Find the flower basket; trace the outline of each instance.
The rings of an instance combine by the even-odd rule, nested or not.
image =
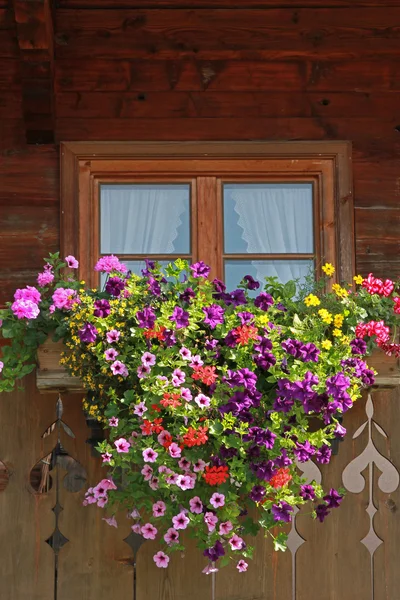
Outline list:
[[[40,393],[53,393],[59,391],[67,393],[80,393],[84,392],[84,388],[80,379],[69,375],[65,368],[60,363],[61,354],[65,349],[63,341],[54,342],[50,337],[37,349],[37,357],[38,367],[36,373],[36,384]]]

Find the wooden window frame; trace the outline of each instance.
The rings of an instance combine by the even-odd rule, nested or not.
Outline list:
[[[336,264],[336,281],[351,281],[355,268],[354,219],[351,167],[351,143],[347,141],[266,142],[61,142],[61,251],[63,255],[72,254],[78,257],[80,263],[79,276],[90,286],[98,286],[98,276],[93,270],[93,264],[98,258],[99,247],[98,230],[87,225],[99,220],[99,187],[101,183],[132,181],[133,174],[136,181],[192,181],[192,190],[196,188],[197,224],[191,219],[193,240],[192,245],[193,259],[200,257],[212,267],[212,275],[221,277],[223,269],[222,206],[218,182],[245,181],[280,181],[313,182],[317,201],[314,205],[314,222],[318,224],[315,240],[315,252],[325,260]],[[198,230],[202,230],[202,248],[198,246]],[[214,220],[209,218],[210,212],[217,216]],[[256,259],[252,254],[245,258]]]

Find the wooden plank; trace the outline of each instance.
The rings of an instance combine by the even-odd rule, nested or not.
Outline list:
[[[49,448],[46,442],[41,436],[46,429],[55,419],[55,398],[42,398],[35,389],[35,378],[33,374],[24,379],[24,390],[1,395],[0,410],[0,420],[2,424],[2,433],[0,441],[0,458],[9,470],[11,476],[5,490],[0,493],[0,513],[8,517],[0,519],[0,535],[3,550],[0,565],[1,594],[4,600],[23,600],[27,598],[27,589],[31,600],[54,600],[54,553],[45,540],[50,537],[54,529],[54,514],[52,510],[55,503],[54,487],[48,494],[35,495],[29,484],[29,474],[34,465],[48,454]]]
[[[379,54],[397,56],[400,48],[400,29],[395,24],[399,22],[400,8],[392,8],[382,11],[373,8],[311,9],[227,10],[199,9],[194,7],[189,10],[68,10],[57,10],[56,31],[57,57],[71,59],[89,55],[98,58],[120,58],[177,59],[187,56],[208,60],[223,59],[275,59],[307,57],[321,59],[368,57],[373,59]]]
[[[355,185],[355,203],[357,207],[364,208],[375,208],[379,209],[387,207],[395,208],[399,205],[400,191],[400,178],[398,160],[379,160],[378,156],[375,160],[365,161],[356,160],[353,164],[353,173]]]
[[[22,99],[20,95],[16,93],[10,92],[1,92],[0,99],[0,119],[22,119],[23,114],[22,111]]]
[[[0,90],[13,91],[19,92],[21,84],[19,59],[11,58],[3,58],[0,62]]]
[[[330,8],[343,7],[385,7],[400,6],[399,0],[384,0],[381,2],[378,0],[330,0],[325,4],[320,0],[294,0],[282,2],[277,0],[178,0],[174,4],[173,8],[231,8],[235,9],[242,8],[267,8],[320,7]],[[95,8],[105,7],[106,8],[149,8],[154,9],[162,7],[165,8],[171,8],[171,0],[134,0],[96,0],[95,4]],[[93,9],[93,3],[89,0],[60,0],[59,4],[60,8],[71,8],[73,7]]]
[[[63,507],[59,522],[60,530],[69,540],[60,553],[58,579],[58,600],[71,600],[71,598],[85,598],[85,600],[104,600],[108,598],[133,598],[133,583],[132,552],[130,548],[123,540],[129,533],[131,523],[126,517],[126,512],[117,515],[119,527],[115,529],[104,522],[103,518],[107,516],[105,510],[93,506],[83,507],[82,503],[87,487],[95,485],[103,478],[107,477],[107,469],[102,468],[102,458],[93,456],[90,445],[86,441],[91,434],[86,424],[82,409],[82,394],[63,396],[64,411],[63,420],[73,431],[75,439],[63,434],[62,444],[72,458],[78,461],[87,472],[87,484],[79,491],[71,493],[62,485],[60,489],[60,502]]]
[[[53,85],[54,58],[52,8],[50,0],[13,0],[13,5],[17,30],[18,42],[22,60],[22,83],[23,103],[26,137],[28,143],[52,143],[54,139],[54,108]]]
[[[205,89],[215,91],[298,91],[303,90],[324,92],[341,91],[361,91],[368,92],[395,91],[400,89],[400,61],[391,60],[326,62],[320,61],[253,61],[249,60],[235,61],[198,61],[187,59],[176,61],[164,61],[88,59],[79,60],[79,70],[74,59],[58,59],[56,66],[55,83],[56,91],[135,91],[139,92],[156,91],[200,91]]]
[[[389,148],[392,143],[400,141],[394,128],[397,123],[392,121],[385,122],[369,119],[333,119],[261,118],[184,118],[179,120],[169,119],[159,119],[155,121],[151,119],[57,119],[57,140],[71,140],[155,140],[165,141],[174,140],[180,141],[205,140],[261,140],[265,139],[278,140],[302,140],[347,139],[370,146],[386,134],[385,146]]]
[[[241,117],[245,114],[249,117],[313,117],[328,118],[333,117],[382,118],[392,118],[400,122],[400,94],[396,92],[377,93],[349,92],[330,92],[325,94],[317,92],[276,92],[272,91],[258,92],[231,92],[207,90],[207,93],[199,92],[127,92],[122,95],[118,92],[62,92],[56,95],[57,112],[58,118],[146,118],[225,117]]]
[[[11,9],[3,8],[0,6],[0,58],[18,58],[19,52],[18,44],[16,40],[16,28]]]

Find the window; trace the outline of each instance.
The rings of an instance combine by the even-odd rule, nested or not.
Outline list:
[[[93,267],[99,255],[115,253],[135,272],[140,273],[145,256],[167,263],[179,256],[193,261],[202,260],[212,267],[212,276],[225,280],[229,289],[234,289],[246,273],[262,281],[265,276],[274,275],[283,281],[293,278],[303,278],[313,265],[318,269],[325,260],[338,266],[338,280],[349,279],[354,271],[353,213],[350,172],[350,144],[346,142],[315,142],[157,143],[77,143],[61,144],[62,206],[61,229],[62,251],[80,257],[81,277],[94,286],[100,283]]]

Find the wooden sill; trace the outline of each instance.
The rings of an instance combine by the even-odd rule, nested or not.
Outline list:
[[[39,348],[37,353],[38,361],[38,367],[36,377],[37,387],[41,393],[52,393],[59,391],[73,393],[86,393],[79,378],[70,376],[66,371],[59,363],[61,353],[66,349],[62,341],[54,342],[49,339]],[[392,388],[400,385],[400,370],[399,359],[385,355],[381,350],[377,349],[367,359],[367,364],[378,372],[374,387],[385,388]]]

